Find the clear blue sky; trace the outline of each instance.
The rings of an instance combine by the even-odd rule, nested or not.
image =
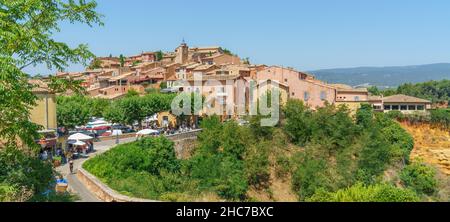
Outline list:
[[[84,25],[61,24],[63,30],[55,35],[56,39],[74,45],[86,42],[97,56],[120,55],[130,55],[155,50],[172,51],[184,38],[190,46],[201,46],[218,45],[229,49],[242,57],[249,57],[253,63],[275,64],[294,67],[300,70],[307,70],[342,67],[369,66],[412,65],[443,62],[450,62],[450,1],[446,0],[293,0],[225,0],[219,1],[201,0],[97,0],[99,6],[98,11],[104,15],[104,27],[96,27],[92,29]],[[48,70],[42,67],[37,67],[26,70],[33,73],[40,72],[47,74]],[[67,71],[78,71],[82,69],[80,65],[73,65]]]

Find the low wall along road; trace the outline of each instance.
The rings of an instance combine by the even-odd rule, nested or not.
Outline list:
[[[77,172],[77,178],[85,187],[88,190],[93,194],[99,199],[106,202],[159,202],[161,201],[134,198],[120,194],[103,183],[96,177],[85,170],[81,165]],[[195,141],[197,138],[197,134],[202,130],[196,130],[188,132],[179,134],[165,136],[175,142],[175,149],[178,158],[187,158],[190,154],[194,146]]]

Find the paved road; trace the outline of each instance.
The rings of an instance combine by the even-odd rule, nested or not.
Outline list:
[[[103,153],[115,146],[115,140],[110,140],[104,141],[94,143],[95,152],[90,154],[87,158],[83,158],[74,160],[74,174],[70,174],[69,166],[68,164],[58,167],[56,170],[63,175],[64,178],[66,178],[69,184],[69,191],[75,193],[79,198],[79,202],[101,202],[98,198],[87,189],[85,187],[78,179],[76,173],[80,166],[87,160],[95,156]],[[130,142],[135,140],[135,138],[126,138],[120,140],[120,143],[125,143]]]

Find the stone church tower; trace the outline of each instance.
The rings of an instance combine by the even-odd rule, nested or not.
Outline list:
[[[175,58],[175,62],[180,64],[184,64],[188,62],[188,53],[189,49],[187,45],[184,40],[183,40],[182,44],[178,47],[175,49],[175,53],[176,57]]]

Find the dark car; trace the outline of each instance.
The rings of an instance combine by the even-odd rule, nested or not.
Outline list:
[[[112,128],[114,130],[121,130],[123,134],[124,133],[132,133],[136,131],[134,130],[130,127],[123,125],[113,125]]]

